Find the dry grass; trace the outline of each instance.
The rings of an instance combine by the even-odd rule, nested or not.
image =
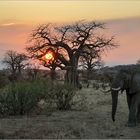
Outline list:
[[[82,102],[80,102],[76,106],[73,111],[54,111],[50,116],[45,115],[41,115],[29,117],[24,116],[22,117],[13,117],[5,118],[0,120],[0,138],[29,138],[27,139],[34,138],[38,139],[41,138],[48,138],[60,139],[65,138],[63,139],[71,138],[69,139],[76,138],[82,138],[86,139],[90,138],[94,139],[99,138],[116,138],[120,139],[129,138],[133,139],[136,138],[140,138],[139,129],[140,131],[140,126],[133,128],[124,127],[127,120],[128,112],[125,94],[120,94],[119,99],[118,108],[116,116],[116,121],[114,124],[111,119],[111,98],[110,94],[103,93],[99,90],[94,90],[91,88],[85,88],[80,91],[79,90],[80,94],[75,101],[82,97]]]

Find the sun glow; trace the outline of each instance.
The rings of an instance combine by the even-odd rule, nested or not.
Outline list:
[[[45,55],[45,59],[49,61],[54,59],[52,52],[47,52]]]

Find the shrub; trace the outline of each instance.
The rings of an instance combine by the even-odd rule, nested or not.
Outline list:
[[[20,115],[29,114],[33,111],[39,107],[39,102],[43,100],[45,103],[45,108],[46,106],[47,110],[51,110],[48,108],[56,108],[60,110],[70,110],[73,104],[73,97],[74,97],[76,93],[75,89],[71,86],[70,85],[62,84],[54,82],[53,83],[49,81],[43,80],[36,80],[34,81],[23,81],[12,83],[1,89],[0,90],[0,114],[1,116],[14,115]]]
[[[57,109],[62,110],[70,110],[73,104],[73,98],[76,94],[76,92],[74,88],[72,88],[74,87],[67,84],[59,84],[57,83],[54,85],[53,86],[52,94],[56,104],[57,108]]]
[[[36,107],[41,98],[42,98],[46,97],[47,91],[48,93],[49,82],[43,81],[35,81],[31,82],[23,81],[22,82],[18,82],[9,84],[8,86],[2,89],[1,88],[0,95],[0,114],[3,115],[19,115],[28,114],[32,109]]]
[[[100,86],[98,83],[93,83],[93,88],[97,90],[101,87]]]
[[[5,87],[8,83],[9,82],[7,76],[6,78],[6,74],[4,72],[0,72],[0,88],[1,88]]]

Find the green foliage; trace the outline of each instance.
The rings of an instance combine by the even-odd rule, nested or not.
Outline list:
[[[36,107],[39,101],[47,95],[45,95],[48,91],[49,87],[48,82],[44,81],[35,81],[31,82],[23,81],[21,82],[19,82],[13,83],[2,89],[1,88],[0,95],[0,114],[3,115],[21,115],[29,113],[32,109]]]
[[[0,139],[4,139],[5,137],[5,136],[4,132],[0,130]]]
[[[76,94],[75,88],[73,86],[66,84],[59,84],[57,83],[53,85],[53,88],[52,93],[54,94],[52,94],[56,104],[57,108],[57,109],[62,110],[70,110],[73,104],[73,99]]]
[[[1,116],[14,115],[19,115],[30,114],[33,110],[37,108],[39,104],[38,104],[42,99],[45,103],[45,107],[49,110],[49,108],[53,106],[54,107],[60,110],[66,110],[71,109],[71,107],[73,103],[73,97],[74,97],[76,93],[73,87],[69,85],[63,84],[58,83],[44,80],[37,80],[33,81],[23,81],[12,83],[1,89],[0,90],[0,114]]]
[[[8,84],[8,80],[4,72],[0,72],[0,88],[2,88]]]

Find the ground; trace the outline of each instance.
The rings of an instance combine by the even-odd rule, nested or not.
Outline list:
[[[99,139],[103,138],[107,139],[109,138],[116,139],[121,139],[132,138],[130,139],[140,138],[140,125],[132,128],[126,127],[125,125],[127,121],[128,113],[128,109],[127,107],[125,93],[123,94],[120,93],[116,117],[116,121],[112,123],[111,116],[111,97],[110,93],[104,93],[99,90],[95,90],[91,88],[85,88],[79,91],[83,98],[83,102],[77,108],[79,109],[74,109],[70,111],[55,111],[52,113],[46,113],[45,115],[25,116],[19,117],[21,116],[14,116],[0,119],[0,138],[29,138],[27,139],[34,138],[38,139],[41,138],[54,138],[54,139],[58,138],[60,139],[65,138],[63,139],[70,138],[68,139],[77,138],[81,138],[85,139],[88,138],[95,139],[99,138]]]

